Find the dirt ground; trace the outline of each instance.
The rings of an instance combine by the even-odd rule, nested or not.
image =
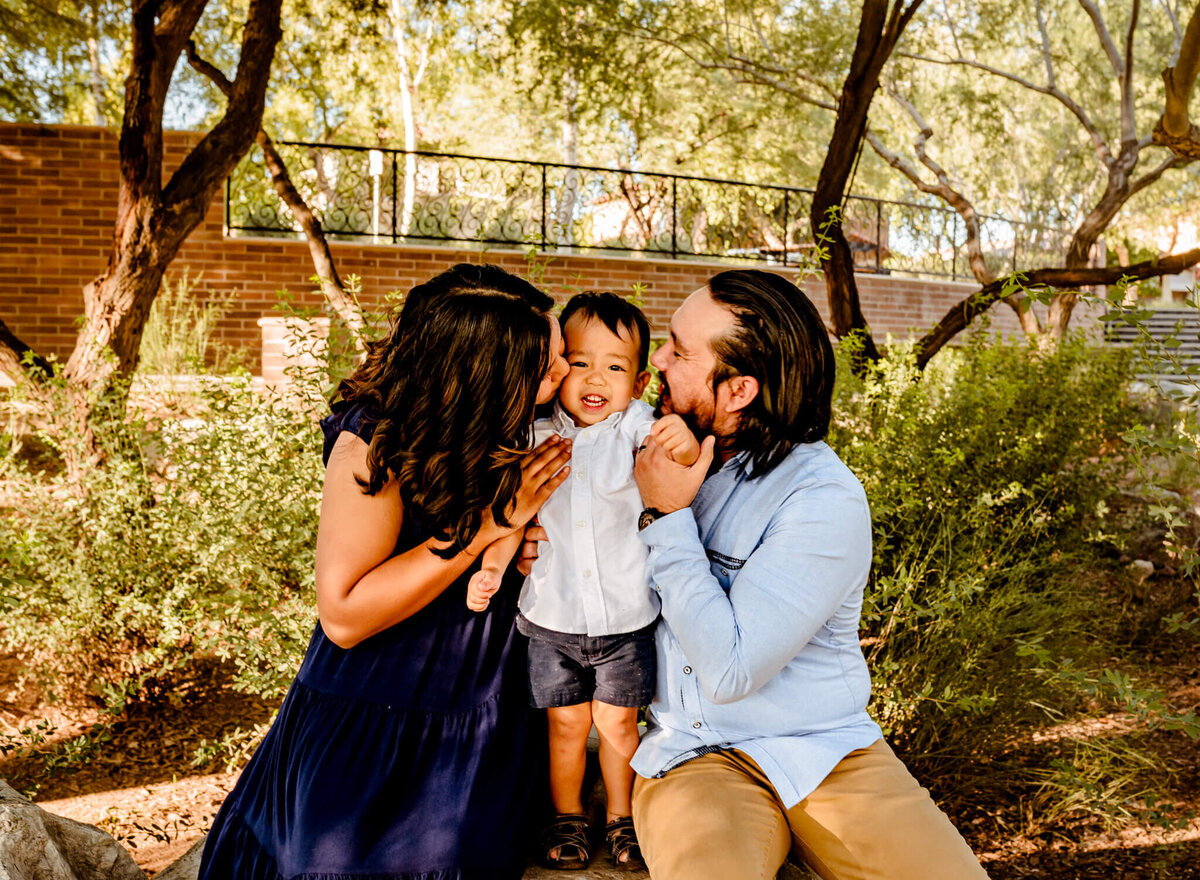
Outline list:
[[[269,719],[274,706],[228,690],[217,680],[196,690],[179,706],[140,707],[114,728],[112,740],[96,749],[91,760],[77,769],[45,771],[45,757],[0,757],[0,776],[22,791],[37,785],[36,802],[49,811],[104,828],[129,848],[137,862],[151,874],[168,866],[210,827],[213,817],[238,776],[215,764],[197,768],[193,761],[197,748],[239,728],[246,730]],[[1181,828],[1169,829],[1138,823],[1112,831],[1077,819],[1032,832],[1028,805],[1004,792],[1003,778],[986,791],[934,790],[995,880],[1117,878],[1156,880],[1200,880],[1200,745],[1177,733],[1153,734],[1151,742],[1168,767],[1167,786],[1177,818],[1193,815]],[[44,747],[85,732],[96,717],[85,711],[50,710],[28,696],[0,703],[0,735],[43,718],[56,728]],[[1161,681],[1177,706],[1200,706],[1200,651],[1189,649],[1190,653],[1161,661]],[[1112,716],[1092,722],[1098,737],[1129,722]],[[3,680],[12,670],[12,661],[0,657],[0,694],[4,694]]]

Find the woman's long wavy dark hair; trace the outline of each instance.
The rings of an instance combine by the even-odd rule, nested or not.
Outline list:
[[[480,528],[484,511],[490,508],[496,521],[508,525],[504,515],[520,483],[520,460],[526,449],[538,385],[548,363],[551,297],[525,281],[495,266],[459,264],[411,290],[385,338],[372,343],[360,368],[338,387],[337,397],[364,405],[375,427],[367,454],[368,478],[359,482],[366,493],[376,494],[391,477],[397,480],[405,512],[451,546],[438,554],[449,558],[468,546]]]

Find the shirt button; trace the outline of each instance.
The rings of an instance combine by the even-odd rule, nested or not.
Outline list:
[[[694,722],[693,721],[692,728],[697,729],[701,728],[701,723],[698,721]]]
[[[585,579],[590,579],[592,576],[592,571],[588,569],[583,572]]]
[[[586,520],[580,520],[576,522],[576,527],[581,529],[586,528]]]
[[[684,674],[689,674],[689,676],[692,672],[692,668],[689,666],[684,666],[683,669]]]
[[[577,480],[581,480],[585,479],[586,473],[583,469],[576,471],[576,476]]]
[[[728,576],[729,572],[725,569],[721,568],[721,574],[724,576]]]

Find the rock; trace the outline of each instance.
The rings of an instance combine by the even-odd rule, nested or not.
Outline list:
[[[155,875],[154,880],[197,880],[201,859],[206,837],[202,837],[181,857],[161,872]]]
[[[0,780],[0,880],[146,880],[146,876],[123,847],[109,835],[98,828],[48,813],[37,806]]]
[[[1139,586],[1155,573],[1155,567],[1153,563],[1144,559],[1134,559],[1127,567],[1128,572],[1138,586]]]

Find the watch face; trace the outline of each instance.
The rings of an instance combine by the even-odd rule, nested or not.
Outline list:
[[[640,515],[638,521],[638,530],[640,531],[656,520],[661,515],[658,511],[651,509],[645,509]]]

